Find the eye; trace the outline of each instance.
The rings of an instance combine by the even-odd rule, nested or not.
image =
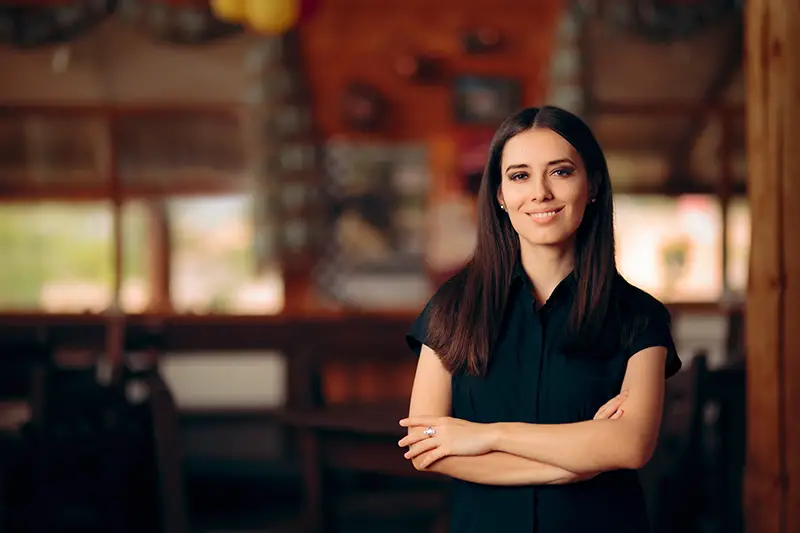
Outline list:
[[[570,176],[574,173],[574,169],[570,167],[562,167],[554,170],[551,174],[560,177],[566,177]]]
[[[523,179],[527,177],[527,173],[517,173],[510,175],[509,178],[512,181],[517,181]]]

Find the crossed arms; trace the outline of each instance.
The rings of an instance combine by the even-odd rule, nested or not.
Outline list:
[[[667,349],[658,347],[646,348],[630,358],[623,382],[623,392],[601,408],[592,420],[568,424],[546,425],[519,423],[478,424],[448,417],[451,405],[451,376],[431,349],[423,345],[413,386],[409,417],[400,422],[410,430],[398,445],[409,448],[405,455],[418,470],[432,471],[470,482],[494,485],[566,484],[586,480],[604,471],[641,468],[652,455],[660,426],[664,392],[664,365]],[[432,436],[423,435],[425,427],[433,427],[436,433]]]

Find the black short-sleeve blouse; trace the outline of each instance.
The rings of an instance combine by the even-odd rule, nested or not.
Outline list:
[[[659,346],[667,348],[665,378],[674,375],[681,366],[670,331],[670,315],[664,305],[650,295],[619,278],[614,290],[615,311],[609,314],[608,329],[621,332],[623,322],[639,324],[632,336],[610,345],[603,355],[567,353],[562,349],[565,329],[574,297],[574,279],[571,274],[560,283],[544,306],[536,311],[529,280],[518,265],[514,278],[500,336],[491,356],[487,374],[481,377],[459,374],[452,376],[452,413],[455,417],[480,423],[513,422],[552,424],[590,420],[600,406],[620,391],[629,358],[645,348]],[[489,486],[454,480],[452,504],[451,532],[558,533],[645,532],[649,529],[643,494],[635,471],[621,470],[603,473],[588,481],[565,485],[510,487]],[[435,295],[413,324],[406,338],[409,347],[418,354],[426,341],[429,311],[436,300]]]

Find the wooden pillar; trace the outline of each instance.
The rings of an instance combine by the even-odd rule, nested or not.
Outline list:
[[[751,533],[800,533],[800,238],[796,234],[800,228],[800,55],[800,5],[797,0],[747,0],[746,5],[746,46],[748,149],[748,188],[752,219],[752,243],[747,310],[747,452],[745,502],[746,532]]]
[[[171,294],[171,235],[167,204],[166,200],[151,200],[147,205],[148,221],[148,237],[150,245],[150,252],[148,260],[148,276],[150,287],[150,299],[148,311],[158,313],[168,313],[173,312]]]

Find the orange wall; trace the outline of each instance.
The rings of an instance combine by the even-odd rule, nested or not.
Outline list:
[[[378,87],[389,103],[387,124],[381,137],[402,138],[429,138],[452,132],[454,127],[451,92],[451,81],[456,74],[494,74],[519,77],[524,86],[524,104],[541,103],[557,18],[562,7],[558,0],[320,0],[320,9],[300,30],[307,71],[312,83],[315,110],[322,132],[327,136],[342,134],[354,135],[345,129],[339,118],[339,102],[344,88],[352,81],[368,82]],[[427,53],[442,58],[445,69],[444,82],[433,85],[418,85],[398,77],[393,71],[396,56],[406,51]],[[506,44],[500,52],[483,56],[468,56],[461,52],[460,37],[462,29],[480,25],[495,28],[501,32]]]

